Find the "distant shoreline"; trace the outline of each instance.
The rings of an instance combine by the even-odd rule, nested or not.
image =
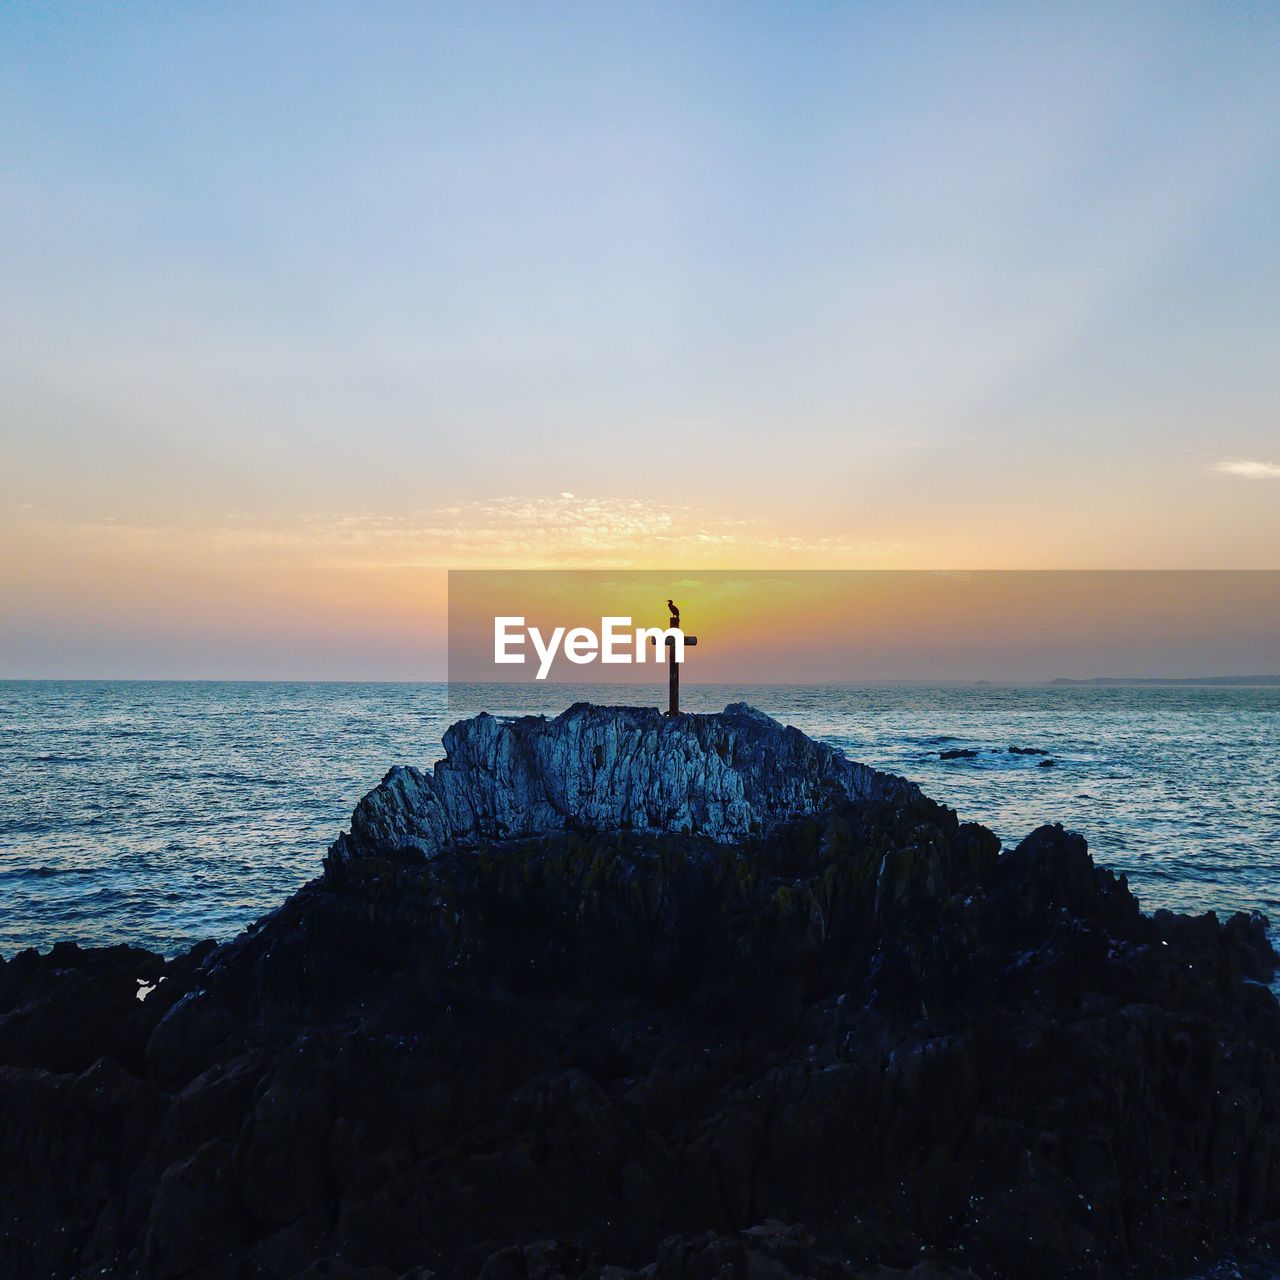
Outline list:
[[[1280,686],[1280,675],[1253,675],[1243,676],[1220,675],[1214,676],[1180,677],[1118,677],[1106,676],[1086,678],[1058,677],[1048,682],[1054,686],[1126,686],[1131,685],[1186,686],[1265,687]]]

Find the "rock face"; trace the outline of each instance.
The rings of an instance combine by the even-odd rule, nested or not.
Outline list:
[[[1260,916],[1144,916],[1123,880],[1094,865],[1082,837],[1049,825],[1004,853],[991,833],[889,779],[858,795],[839,766],[819,767],[771,811],[761,756],[742,794],[764,825],[754,834],[719,822],[703,834],[567,823],[549,764],[502,765],[551,816],[539,834],[483,840],[487,809],[451,843],[406,844],[400,825],[355,832],[325,873],[239,939],[169,960],[125,947],[87,953],[69,945],[0,962],[0,1276],[201,1280],[265,1277],[699,1280],[703,1279],[1183,1276],[1229,1247],[1261,1260],[1231,1274],[1271,1276],[1280,1236],[1280,1010],[1267,985],[1276,963]],[[488,795],[486,755],[458,746],[492,740],[501,726],[484,718],[452,736],[456,794]],[[718,757],[717,736],[734,732],[741,761],[756,760],[743,740],[779,732],[734,709],[677,737]],[[545,762],[561,754],[539,735],[577,734],[574,717],[528,725],[503,740]],[[795,759],[823,761],[821,749],[798,743]],[[374,814],[396,810],[381,786]],[[562,758],[594,759],[593,743]]]
[[[412,767],[397,767],[355,808],[351,833],[340,837],[329,854],[335,863],[371,856],[432,857],[447,849],[559,831],[660,831],[697,835],[727,843],[760,833],[783,820],[811,813],[839,799],[878,800],[919,794],[913,784],[853,761],[741,702],[716,715],[687,714],[671,720],[652,708],[594,706],[582,702],[557,717],[501,719],[485,714],[454,724],[444,735],[446,755],[428,774]]]

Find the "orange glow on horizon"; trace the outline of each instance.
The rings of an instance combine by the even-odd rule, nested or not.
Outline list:
[[[598,627],[602,616],[630,616],[636,626],[666,625],[665,598],[671,594],[681,608],[683,628],[699,637],[699,648],[688,658],[687,677],[702,683],[811,682],[887,679],[1046,679],[1057,675],[1265,673],[1280,667],[1280,573],[1184,573],[833,571],[794,572],[473,572],[450,574],[450,672],[452,679],[528,679],[527,670],[491,667],[493,618],[517,614],[545,632],[558,625]],[[561,663],[553,677],[562,680],[634,681],[649,678],[647,668],[634,666],[571,668]]]

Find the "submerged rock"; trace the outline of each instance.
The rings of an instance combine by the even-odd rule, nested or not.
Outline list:
[[[739,743],[729,757],[760,830],[707,821],[703,783],[685,788],[699,833],[607,825],[620,811],[592,787],[593,820],[576,826],[548,762],[592,760],[580,730],[611,715],[580,710],[502,738],[535,758],[516,765],[477,750],[503,736],[488,717],[452,735],[451,766],[433,773],[427,812],[471,796],[478,816],[426,849],[401,838],[423,810],[397,807],[387,782],[361,804],[366,815],[403,815],[352,834],[321,877],[236,941],[167,961],[137,951],[25,953],[0,968],[0,1268],[5,1277],[487,1277],[894,1277],[1175,1275],[1230,1246],[1273,1257],[1280,1214],[1280,1010],[1267,987],[1275,962],[1261,917],[1144,917],[1123,879],[1095,866],[1081,836],[1047,825],[1003,854],[994,835],[883,775],[848,773],[813,745],[735,708],[678,732],[692,774],[720,777],[718,733]],[[504,838],[486,838],[493,773],[526,784],[527,811],[503,798]],[[777,742],[812,780],[773,792],[762,742]],[[95,995],[128,1029],[88,1016]],[[628,779],[644,775],[635,750],[621,750]],[[658,756],[662,726],[639,727]]]

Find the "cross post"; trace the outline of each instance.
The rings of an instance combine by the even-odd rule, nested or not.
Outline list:
[[[667,636],[664,642],[667,650],[669,678],[669,703],[666,715],[671,718],[679,715],[679,664],[676,660],[675,641],[674,637]],[[680,628],[680,609],[669,599],[667,604],[671,617],[671,627]],[[697,646],[698,637],[685,634],[684,639],[684,646]],[[656,641],[651,635],[650,640],[656,645]]]

